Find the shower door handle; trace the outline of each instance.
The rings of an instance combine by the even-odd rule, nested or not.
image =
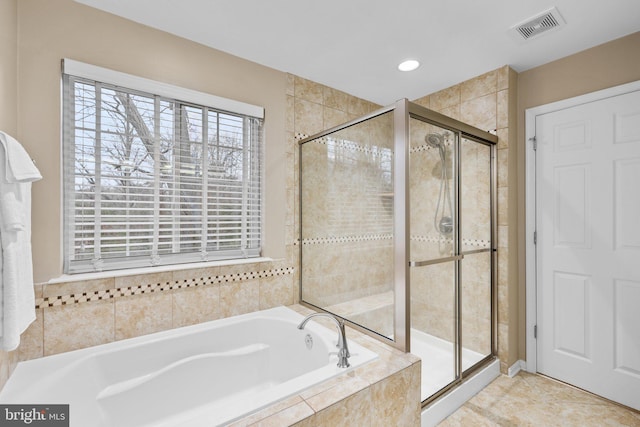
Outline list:
[[[464,259],[464,254],[459,254],[461,255],[457,255],[449,257],[435,259],[431,260],[421,261],[410,261],[409,264],[410,267],[419,267],[436,264],[447,262],[455,261]]]

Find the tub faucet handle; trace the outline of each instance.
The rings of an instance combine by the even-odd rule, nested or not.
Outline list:
[[[344,321],[329,313],[319,312],[321,313],[314,313],[305,317],[305,319],[298,325],[298,329],[302,330],[310,319],[318,316],[330,318],[334,321],[338,330],[338,342],[336,347],[338,348],[338,361],[337,366],[341,368],[348,368],[350,365],[347,359],[351,356],[348,347],[345,330]]]

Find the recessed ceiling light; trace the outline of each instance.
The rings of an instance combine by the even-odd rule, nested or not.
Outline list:
[[[417,69],[420,65],[420,63],[416,60],[411,59],[409,60],[404,61],[398,65],[398,69],[401,71],[411,71]]]

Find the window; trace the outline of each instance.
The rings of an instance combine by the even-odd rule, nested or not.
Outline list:
[[[63,114],[64,217],[65,273],[71,273],[260,256],[261,240],[261,174],[262,118],[228,111],[70,74],[65,60]]]

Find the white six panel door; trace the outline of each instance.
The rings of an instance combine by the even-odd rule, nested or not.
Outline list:
[[[539,372],[640,410],[640,90],[542,115],[536,117],[537,150],[536,154],[537,298],[538,339],[537,344],[537,366]]]

